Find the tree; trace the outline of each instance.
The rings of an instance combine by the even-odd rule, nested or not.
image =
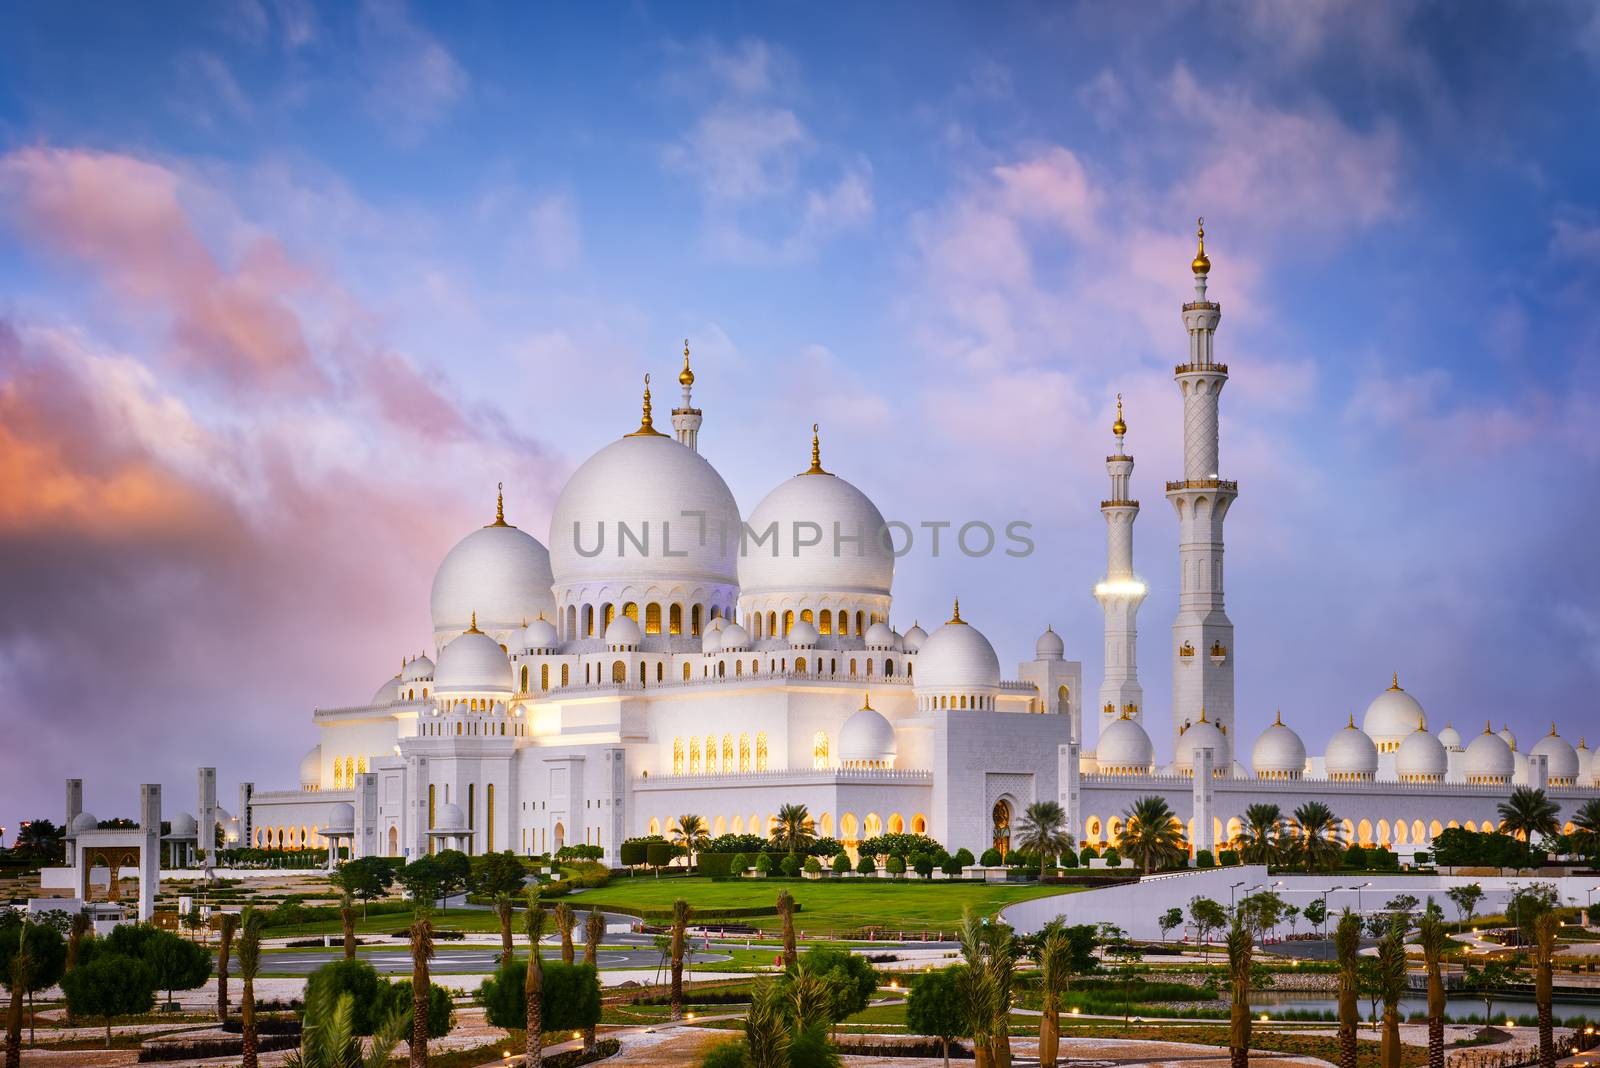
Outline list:
[[[439,896],[445,899],[466,891],[472,874],[472,859],[460,850],[443,850],[433,856],[440,874]]]
[[[543,1004],[543,964],[540,948],[545,926],[546,915],[538,899],[538,890],[536,886],[528,891],[528,905],[524,915],[525,931],[530,947],[529,958],[523,978],[523,1011],[522,1018],[526,1034],[525,1045],[525,1068],[539,1068],[542,1062],[542,1034],[544,1027]],[[502,972],[511,972],[508,965]]]
[[[241,1005],[242,1068],[257,1068],[257,1035],[255,1017],[254,982],[259,968],[262,916],[248,906],[240,915],[239,966],[242,986]]]
[[[1219,902],[1209,898],[1197,896],[1191,899],[1189,906],[1189,918],[1196,928],[1197,941],[1203,945],[1208,945],[1208,934],[1222,928],[1228,923],[1227,911]]]
[[[71,970],[77,964],[84,945],[93,937],[92,914],[86,906],[73,913],[69,925],[65,970]]]
[[[1261,891],[1244,897],[1239,903],[1238,914],[1243,917],[1247,925],[1254,929],[1263,940],[1267,937],[1268,932],[1274,929],[1281,920],[1284,908],[1283,898],[1274,891]]]
[[[1401,1053],[1399,1030],[1399,1003],[1407,989],[1407,975],[1404,945],[1404,924],[1395,920],[1379,943],[1375,966],[1375,984],[1384,1006],[1380,1058],[1381,1068],[1399,1068]]]
[[[576,914],[570,904],[563,901],[556,904],[553,911],[554,924],[561,943],[561,961],[568,964],[574,963],[575,955],[573,933],[576,922]]]
[[[1065,812],[1058,802],[1051,800],[1035,801],[1027,807],[1017,828],[1012,844],[1012,848],[1036,855],[1039,859],[1040,877],[1044,878],[1051,860],[1075,848],[1075,840],[1069,831]]]
[[[1489,959],[1481,967],[1468,962],[1464,967],[1463,986],[1477,995],[1485,1003],[1485,1021],[1492,1020],[1494,996],[1516,977],[1515,963],[1500,959]]]
[[[687,926],[693,910],[685,899],[679,898],[673,902],[671,928],[671,1018],[676,1020],[682,1017],[683,987],[683,970],[687,937]]]
[[[696,850],[709,838],[704,820],[701,816],[693,814],[685,814],[678,817],[676,827],[673,833],[673,842],[684,850],[688,867],[693,869]]]
[[[1449,940],[1437,910],[1431,908],[1424,913],[1419,925],[1417,940],[1423,951],[1427,983],[1428,1008],[1427,1012],[1429,1068],[1445,1068],[1444,1041],[1444,1021],[1446,1009],[1446,996],[1441,967],[1442,957]]]
[[[1066,992],[1072,975],[1084,969],[1076,951],[1074,932],[1089,931],[1088,947],[1092,953],[1092,929],[1086,925],[1068,929],[1057,920],[1046,925],[1039,943],[1038,962],[1040,967],[1039,982],[1042,997],[1039,1054],[1041,1068],[1055,1068],[1059,1054],[1061,997]]]
[[[1600,798],[1585,801],[1575,813],[1572,820],[1574,830],[1570,837],[1573,849],[1592,861],[1600,852]]]
[[[507,850],[471,858],[470,891],[475,894],[491,897],[501,894],[515,894],[521,892],[526,882],[528,871],[512,851]]]
[[[970,1026],[961,993],[961,974],[959,968],[951,967],[925,973],[917,978],[911,989],[906,1018],[908,1031],[940,1039],[942,1043],[945,1068],[949,1068],[949,1044],[951,1040],[970,1034]],[[1055,1068],[1056,1047],[1046,1048],[1043,1037],[1045,1024],[1041,1023],[1040,1063],[1045,1068]],[[1050,988],[1046,985],[1046,998]],[[1045,1019],[1049,1019],[1047,1006]]]
[[[151,970],[152,979],[157,989],[166,991],[171,1005],[173,992],[178,989],[189,990],[203,986],[211,974],[211,954],[202,946],[165,930],[154,930],[154,936],[146,941],[139,956]]]
[[[1258,803],[1247,806],[1241,831],[1232,844],[1247,864],[1272,864],[1278,857],[1281,850],[1280,840],[1282,817],[1281,809],[1277,805],[1268,803]]]
[[[1463,925],[1470,925],[1476,913],[1477,906],[1483,898],[1485,893],[1481,885],[1476,883],[1472,883],[1447,889],[1447,895],[1457,910]]]
[[[1247,1068],[1251,1028],[1249,997],[1253,945],[1250,930],[1241,911],[1235,915],[1226,940],[1231,993],[1230,1004],[1230,1068]]]
[[[437,858],[433,856],[424,855],[403,866],[396,875],[396,880],[415,903],[431,905],[441,897],[446,881],[446,875]]]
[[[377,1018],[380,1024],[389,1017],[398,1016],[403,1022],[402,1035],[410,1034],[415,1022],[415,1008],[418,1003],[410,979],[401,979],[381,984],[379,992],[379,1006]],[[451,992],[437,984],[431,984],[427,994],[426,1026],[429,1038],[440,1038],[448,1035],[454,1025],[454,1010]]]
[[[545,1033],[581,1030],[598,1025],[601,1011],[601,996],[597,970],[587,963],[564,964],[558,961],[544,961],[538,972],[537,1000],[530,999],[527,983],[528,970],[515,965],[502,967],[483,981],[474,998],[485,1010],[487,1020],[492,1026],[520,1030],[524,1028],[531,1014]]]
[[[156,986],[148,965],[138,959],[117,953],[98,954],[61,978],[62,987],[76,1017],[102,1020],[105,1026],[106,1048],[111,1048],[113,1023],[116,1018],[149,1012],[153,1005]]]
[[[1504,830],[1531,844],[1535,835],[1552,836],[1559,832],[1559,806],[1548,798],[1544,791],[1536,788],[1523,786],[1514,788],[1507,800],[1496,806]]]
[[[1170,907],[1158,917],[1158,925],[1162,933],[1162,939],[1166,940],[1169,932],[1183,924],[1184,918],[1182,910],[1177,907]]]
[[[1553,993],[1553,961],[1560,922],[1560,914],[1551,909],[1539,914],[1534,922],[1535,968],[1535,994],[1539,1039],[1539,1060],[1541,1068],[1554,1068],[1552,997]]]
[[[1294,848],[1296,856],[1307,871],[1326,871],[1337,867],[1341,854],[1340,832],[1338,818],[1329,806],[1320,801],[1310,801],[1299,806],[1293,812]]]
[[[1334,935],[1334,949],[1339,970],[1338,1013],[1339,1068],[1357,1068],[1357,1028],[1359,1023],[1358,1000],[1360,988],[1359,954],[1362,923],[1359,916],[1347,908],[1341,913]]]
[[[48,819],[35,819],[22,822],[14,839],[13,850],[30,856],[41,861],[61,861],[64,856],[65,829],[56,825]]]
[[[355,900],[351,891],[346,889],[343,893],[339,909],[343,938],[343,951],[345,960],[355,960],[357,943],[356,932]]]
[[[774,847],[792,855],[810,847],[816,839],[807,806],[803,804],[783,804],[779,809],[771,834],[771,841]]]
[[[409,929],[409,945],[412,964],[412,987],[413,997],[411,1033],[409,1043],[409,1062],[412,1068],[426,1068],[427,1062],[429,1001],[431,986],[429,963],[435,952],[431,913],[427,908],[418,908]]]
[[[371,964],[364,961],[339,959],[323,965],[309,975],[306,986],[306,1004],[323,997],[333,1001],[348,997],[350,1004],[350,1026],[352,1033],[358,1036],[370,1035],[378,1031],[391,1011],[385,993],[386,983]],[[409,1004],[406,1008],[409,1018]]]
[[[64,974],[67,952],[66,943],[59,932],[45,924],[31,922],[19,913],[7,913],[8,922],[0,925],[0,985],[7,987],[10,997],[7,1019],[7,1068],[20,1065],[23,1000],[56,984]]]
[[[784,963],[785,970],[793,970],[798,960],[794,919],[795,901],[787,890],[781,890],[777,896],[776,907],[781,920]]]
[[[1320,933],[1327,918],[1328,914],[1327,906],[1325,897],[1320,897],[1313,900],[1303,907],[1303,914],[1308,923]]]
[[[585,935],[584,963],[594,969],[598,977],[598,957],[601,943],[605,934],[606,926],[604,915],[598,909],[589,911],[584,929]],[[596,1022],[585,1025],[584,1032],[584,1050],[592,1054],[596,1047]]]
[[[501,965],[506,966],[512,963],[514,953],[513,940],[514,900],[509,892],[501,892],[496,895],[493,907],[500,927],[501,943]]]
[[[395,880],[395,863],[383,857],[368,856],[345,861],[331,878],[336,887],[347,892],[363,903],[378,899],[388,893]]]
[[[371,1043],[370,1051],[364,1055],[360,1033],[354,1025],[354,1006],[352,996],[327,986],[315,990],[308,986],[302,1023],[301,1048],[289,1055],[285,1062],[288,1068],[383,1068],[403,1035],[404,1017],[397,1014],[390,1017]]]
[[[1291,904],[1285,904],[1283,911],[1284,919],[1287,921],[1291,929],[1291,939],[1295,936],[1297,922],[1302,913],[1301,907]]]
[[[1164,798],[1158,795],[1149,795],[1136,800],[1125,813],[1125,825],[1121,838],[1121,852],[1137,863],[1146,875],[1158,867],[1177,862],[1186,852],[1181,825]]]

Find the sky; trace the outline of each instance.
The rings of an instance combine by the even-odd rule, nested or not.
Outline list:
[[[1139,516],[1134,562],[1152,590],[1141,611],[1147,719],[1167,720],[1177,523],[1160,490],[1181,472],[1181,407],[1171,368],[1183,357],[1195,217],[1205,216],[1223,362],[1221,473],[1241,486],[1228,520],[1228,610],[1236,628],[1238,736],[1249,740],[1281,710],[1314,752],[1397,673],[1436,727],[1509,723],[1526,745],[1551,728],[1600,739],[1600,149],[1600,10],[1589,4],[1304,3],[479,5],[233,0],[211,4],[69,3],[12,7],[0,36],[0,825],[62,814],[62,780],[79,775],[98,816],[134,815],[139,782],[166,783],[170,808],[191,808],[195,767],[216,764],[225,807],[241,781],[288,789],[314,736],[311,709],[360,702],[429,640],[428,593],[434,567],[454,541],[491,519],[496,482],[505,482],[508,519],[545,540],[556,494],[577,463],[636,424],[642,374],[670,383],[689,338],[705,422],[699,441],[746,511],[809,461],[810,424],[821,423],[824,461],[897,521],[1030,522],[1036,550],[1025,559],[915,550],[897,565],[893,623],[941,623],[953,598],[998,647],[1008,678],[1047,623],[1063,635],[1091,693],[1100,683],[1105,470],[1116,393],[1125,399]]]

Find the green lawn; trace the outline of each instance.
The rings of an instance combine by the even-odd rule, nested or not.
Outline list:
[[[573,906],[583,909],[601,907],[669,908],[679,896],[695,907],[706,910],[768,905],[785,888],[802,907],[796,918],[797,927],[807,935],[845,935],[872,926],[892,934],[903,930],[908,937],[919,936],[924,930],[954,932],[965,906],[990,916],[1011,903],[1061,893],[1067,888],[1029,884],[989,884],[978,882],[903,882],[884,880],[853,880],[845,881],[767,880],[719,881],[697,876],[656,879],[647,877],[614,879],[608,886],[572,895]],[[776,915],[737,921],[771,931],[782,926]]]

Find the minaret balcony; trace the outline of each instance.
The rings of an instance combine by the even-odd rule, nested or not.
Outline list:
[[[1132,500],[1114,500],[1102,500],[1100,506],[1102,509],[1111,508],[1139,508],[1139,502]]]
[[[1191,311],[1221,311],[1219,302],[1203,301],[1197,301],[1187,302],[1182,305],[1182,310],[1186,312]]]
[[[1209,479],[1192,479],[1166,482],[1165,486],[1168,493],[1187,490],[1207,489],[1233,493],[1237,494],[1237,482],[1233,480],[1223,480],[1215,478]]]
[[[1215,363],[1187,363],[1175,365],[1175,375],[1198,373],[1216,373],[1226,376],[1228,372],[1227,364]]]

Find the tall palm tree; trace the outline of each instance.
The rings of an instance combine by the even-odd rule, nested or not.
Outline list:
[[[546,914],[539,902],[537,886],[528,890],[528,904],[524,918],[525,933],[530,946],[530,951],[525,980],[525,1065],[529,1068],[538,1068],[542,1063],[542,1003],[543,975],[540,943],[544,934]]]
[[[1055,1068],[1059,1054],[1061,996],[1067,989],[1072,972],[1072,958],[1070,941],[1063,926],[1057,921],[1046,926],[1038,955],[1040,970],[1039,982],[1042,995],[1040,1032],[1038,1055],[1041,1068]]]
[[[589,911],[584,929],[585,941],[584,962],[598,971],[598,954],[605,931],[605,918],[599,909]],[[585,1052],[591,1053],[595,1050],[597,1029],[593,1023],[585,1027],[583,1039]]]
[[[1012,1005],[1012,990],[1015,976],[1017,949],[1011,926],[1000,923],[991,923],[985,929],[988,959],[987,964],[992,976],[994,1023],[991,1034],[991,1055],[994,1068],[1011,1068],[1012,1054],[1009,1036],[1010,1013]]]
[[[1446,997],[1441,969],[1442,956],[1449,939],[1438,913],[1430,908],[1420,919],[1417,940],[1423,951],[1427,979],[1428,1001],[1427,1021],[1428,1027],[1428,1068],[1444,1068],[1444,1016],[1446,1008]]]
[[[1402,922],[1394,922],[1379,943],[1374,976],[1376,988],[1384,1006],[1380,1047],[1380,1068],[1400,1068],[1399,1003],[1407,988],[1407,969],[1404,948],[1404,927]]]
[[[1142,872],[1147,874],[1159,866],[1174,862],[1185,853],[1184,834],[1175,816],[1164,798],[1158,795],[1149,795],[1136,800],[1125,813],[1125,822],[1120,841],[1121,852],[1140,866]]]
[[[1226,940],[1231,993],[1230,1006],[1230,1068],[1247,1068],[1251,1029],[1249,996],[1253,942],[1251,928],[1244,920],[1242,913],[1236,912]]]
[[[987,965],[987,950],[983,927],[976,913],[967,905],[963,910],[959,933],[959,941],[965,965],[960,977],[962,997],[971,1034],[976,1068],[990,1068],[993,1064],[992,1047],[997,996],[994,977]]]
[[[1269,864],[1276,860],[1281,848],[1281,832],[1282,814],[1278,805],[1267,803],[1255,803],[1246,808],[1240,834],[1236,836],[1232,844],[1246,863],[1255,864]]]
[[[241,931],[239,941],[239,969],[242,986],[241,1001],[242,1068],[258,1068],[257,1035],[255,1015],[254,982],[259,969],[260,959],[261,917],[251,908],[247,907],[241,915]]]
[[[25,913],[22,923],[18,925],[17,948],[10,961],[10,974],[4,978],[10,992],[6,1024],[5,1068],[21,1068],[22,1028],[24,1013],[24,999],[29,991],[32,966],[32,954],[28,951],[27,940],[28,921]],[[111,1043],[111,1031],[109,1020],[106,1028],[108,1049]]]
[[[495,896],[493,907],[500,927],[501,945],[501,966],[510,965],[513,959],[513,935],[514,901],[509,893],[501,892]]]
[[[1307,871],[1327,870],[1339,861],[1342,851],[1338,818],[1328,805],[1319,801],[1308,801],[1294,810],[1293,824],[1296,835],[1295,848],[1297,856]]]
[[[782,923],[782,933],[784,965],[786,971],[791,971],[796,967],[798,960],[794,919],[795,901],[787,890],[781,890],[777,896],[776,907]]]
[[[342,894],[339,912],[342,926],[344,959],[353,960],[356,956],[356,913],[354,895],[346,888]]]
[[[1561,923],[1558,911],[1551,909],[1540,914],[1534,921],[1535,951],[1535,992],[1539,1042],[1539,1061],[1541,1068],[1553,1068],[1555,1061],[1552,1030],[1553,962],[1556,938]]]
[[[703,817],[693,814],[684,814],[677,818],[672,840],[685,849],[687,866],[692,869],[696,851],[710,838]]]
[[[780,807],[770,836],[773,844],[791,854],[804,850],[814,843],[816,839],[810,814],[805,804],[785,804]]]
[[[687,925],[693,911],[686,900],[679,898],[674,901],[672,909],[671,936],[671,1019],[676,1020],[682,1017],[683,989],[683,970],[687,937]]]
[[[571,905],[563,901],[557,903],[554,908],[554,923],[561,940],[561,959],[564,964],[573,964],[575,956],[573,933],[576,922],[576,914]]]
[[[218,928],[219,932],[217,1007],[218,1021],[225,1023],[228,1017],[229,999],[228,995],[229,965],[234,940],[239,931],[241,919],[238,913],[220,913]]]
[[[411,1068],[427,1068],[428,1021],[431,986],[429,963],[435,952],[431,913],[427,908],[418,908],[409,929],[412,966],[412,1029],[409,1044],[409,1061]]]
[[[1507,800],[1496,806],[1505,830],[1531,843],[1534,835],[1555,835],[1559,830],[1559,806],[1548,798],[1543,790],[1523,786],[1514,788]]]
[[[767,982],[753,990],[745,1024],[745,1034],[751,1068],[788,1068],[789,1062],[788,1052],[793,1033],[788,1020],[788,1007],[783,991],[777,983]]]
[[[1357,1030],[1359,1023],[1359,953],[1362,924],[1360,917],[1347,907],[1340,916],[1333,939],[1339,972],[1338,1013],[1339,1068],[1357,1068]]]
[[[1069,831],[1065,811],[1057,801],[1043,799],[1028,806],[1016,830],[1013,847],[1038,855],[1042,881],[1051,861],[1075,847],[1075,840]]]
[[[1573,817],[1574,832],[1571,837],[1576,851],[1592,858],[1600,849],[1600,799],[1592,799],[1583,803]]]

